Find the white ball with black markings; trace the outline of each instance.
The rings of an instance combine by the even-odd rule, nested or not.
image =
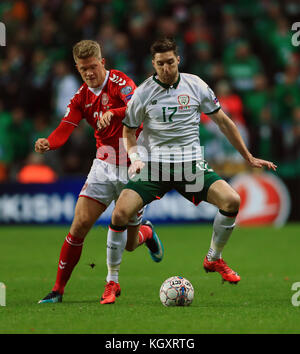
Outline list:
[[[161,286],[159,293],[160,299],[163,305],[168,307],[169,306],[187,306],[191,304],[193,300],[194,296],[194,289],[190,281],[183,277],[179,276],[172,276],[164,281]]]

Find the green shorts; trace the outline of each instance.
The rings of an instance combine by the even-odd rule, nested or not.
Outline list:
[[[160,199],[168,192],[174,189],[184,197],[196,205],[197,205],[202,201],[207,201],[207,195],[209,187],[217,180],[222,180],[207,164],[206,162],[201,162],[199,167],[199,162],[195,161],[191,161],[188,168],[183,168],[181,164],[176,164],[172,163],[168,164],[162,163],[148,163],[140,173],[130,180],[125,187],[125,189],[131,189],[137,192],[143,200],[145,206],[155,200]]]

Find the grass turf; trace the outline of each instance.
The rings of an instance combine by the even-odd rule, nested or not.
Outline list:
[[[1,258],[0,265],[0,281],[6,284],[6,306],[0,307],[0,334],[35,333],[81,333],[140,334],[144,333],[159,334],[238,333],[300,333],[300,324],[299,320],[300,308],[292,305],[291,299],[295,291],[291,291],[292,283],[300,281],[298,254],[300,246],[299,224],[289,224],[283,228],[277,229],[268,227],[254,228],[236,228],[223,254],[229,265],[241,275],[242,280],[239,285],[222,284],[220,275],[216,273],[206,274],[202,267],[202,262],[210,243],[211,227],[199,225],[161,226],[156,229],[165,246],[165,259],[157,264],[150,259],[146,247],[142,246],[132,253],[124,253],[120,276],[122,293],[114,305],[99,305],[99,299],[104,288],[106,272],[106,228],[98,226],[92,229],[86,240],[81,259],[74,271],[65,291],[63,303],[37,305],[38,300],[44,297],[51,289],[55,280],[59,251],[68,228],[64,227],[18,226],[0,227]],[[161,305],[158,294],[161,283],[171,275],[182,275],[191,281],[195,290],[195,299],[190,307],[166,308]]]

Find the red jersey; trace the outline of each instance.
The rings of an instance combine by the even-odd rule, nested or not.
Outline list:
[[[106,77],[101,87],[97,88],[91,88],[85,83],[81,86],[68,105],[66,113],[59,126],[48,138],[51,149],[56,149],[65,143],[75,127],[79,125],[80,121],[84,118],[94,129],[94,135],[96,139],[97,153],[97,157],[111,163],[120,164],[127,163],[128,159],[121,140],[123,128],[122,121],[125,115],[126,106],[132,95],[136,87],[135,83],[127,76],[123,72],[116,70],[111,70],[106,72]],[[97,121],[108,109],[114,113],[109,126],[99,131],[97,128]]]

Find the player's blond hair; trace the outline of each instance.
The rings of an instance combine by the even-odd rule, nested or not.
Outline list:
[[[73,48],[73,56],[75,63],[79,59],[84,59],[92,57],[94,57],[100,60],[101,58],[101,50],[100,46],[96,41],[90,40],[81,40],[81,41],[75,44]]]

